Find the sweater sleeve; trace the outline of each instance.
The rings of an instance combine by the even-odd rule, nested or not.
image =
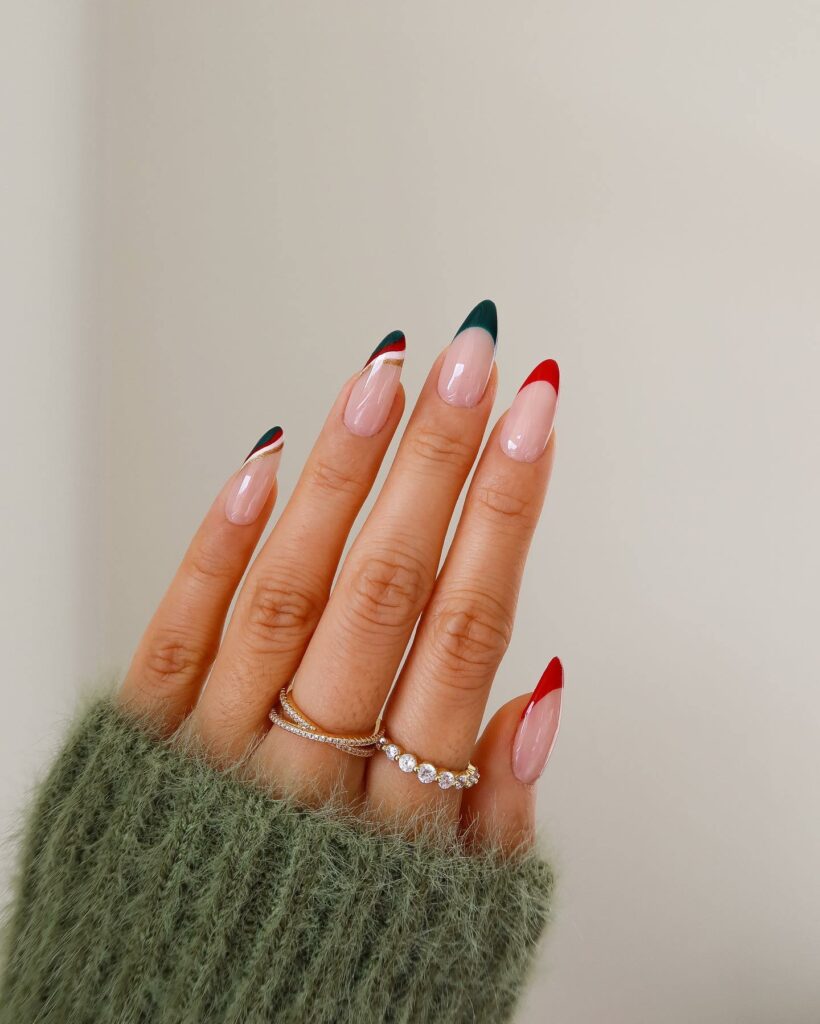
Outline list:
[[[142,731],[104,701],[81,720],[40,790],[24,842],[18,890],[7,927],[5,962],[0,990],[0,1024],[130,1024],[134,1022],[234,1024],[352,1022],[499,1022],[509,1019],[547,917],[552,878],[549,868],[533,853],[508,861],[493,853],[472,854],[427,840],[411,841],[356,820],[301,808],[267,794]]]

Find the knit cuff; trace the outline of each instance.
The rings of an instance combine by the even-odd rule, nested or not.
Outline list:
[[[506,860],[494,852],[475,854],[427,840],[412,841],[354,819],[306,810],[270,796],[143,732],[106,702],[95,707],[78,726],[41,789],[25,841],[20,883],[7,935],[8,954],[0,994],[0,1023],[61,1022],[259,1024],[263,1022],[498,1022],[508,1019],[546,919],[553,876],[534,853]]]

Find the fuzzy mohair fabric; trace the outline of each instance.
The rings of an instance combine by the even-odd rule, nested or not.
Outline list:
[[[547,916],[553,875],[533,852],[508,859],[491,850],[472,854],[456,842],[430,837],[411,840],[348,815],[307,810],[207,764],[204,759],[147,734],[105,701],[94,706],[79,723],[39,792],[22,851],[20,881],[7,928],[6,960],[0,992],[0,1023],[45,1022],[68,1024],[317,1022],[493,1022],[508,1020]]]

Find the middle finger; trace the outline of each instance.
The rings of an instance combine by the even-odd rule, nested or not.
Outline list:
[[[384,486],[363,529],[352,548],[294,680],[293,698],[300,709],[327,732],[346,734],[370,732],[386,698],[415,625],[432,591],[446,533],[458,497],[479,450],[497,386],[493,362],[496,336],[495,306],[487,300],[474,309],[447,350],[437,359],[424,386]],[[309,743],[274,727],[258,751],[265,767],[285,787],[300,789],[308,778],[312,787],[332,784],[341,769],[346,790],[353,794],[362,786],[364,762],[325,744]]]

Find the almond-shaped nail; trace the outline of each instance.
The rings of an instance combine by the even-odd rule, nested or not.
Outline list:
[[[446,352],[439,376],[438,391],[442,399],[449,404],[458,407],[472,407],[478,404],[483,396],[490,376],[494,359],[498,330],[496,305],[488,299],[482,301],[472,310],[459,329]]]
[[[361,372],[352,389],[344,413],[344,423],[353,434],[368,437],[377,434],[387,420],[398,387],[405,355],[406,341],[402,331],[394,331],[385,337],[374,350]]]
[[[248,525],[256,521],[264,506],[274,485],[281,458],[284,440],[282,427],[275,426],[262,435],[247,457],[241,468],[237,473],[226,498],[225,513],[228,520],[238,525]]]
[[[513,744],[512,761],[513,774],[521,783],[532,784],[541,776],[552,752],[559,729],[563,688],[563,666],[557,657],[551,660],[534,691],[523,713],[516,732]]]
[[[533,462],[543,453],[552,431],[558,402],[559,384],[559,368],[555,360],[549,359],[539,364],[524,382],[504,419],[500,433],[500,444],[505,454],[518,461]]]

